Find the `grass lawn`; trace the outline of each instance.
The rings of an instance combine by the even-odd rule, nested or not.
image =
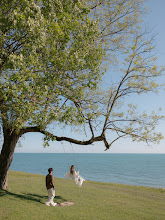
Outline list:
[[[116,220],[114,219],[123,220],[129,219],[132,220],[140,219],[138,220],[158,220],[160,219],[165,220],[165,189],[157,189],[153,188],[106,183],[87,181],[84,182],[82,187],[79,189],[73,180],[68,180],[55,178],[55,182],[56,196],[54,201],[58,203],[69,201],[73,201],[76,205],[65,207],[46,207],[44,204],[47,199],[47,191],[45,187],[45,177],[41,175],[14,171],[10,171],[8,181],[10,190],[0,190],[0,220],[10,219],[13,220],[31,220],[35,219],[44,220],[52,219],[53,220],[82,220],[80,219],[89,220]]]

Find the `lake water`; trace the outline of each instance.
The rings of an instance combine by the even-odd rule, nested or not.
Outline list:
[[[54,171],[53,173],[54,177],[63,178],[65,173],[69,171],[69,166],[73,164],[75,165],[76,169],[80,171],[80,175],[85,179],[95,181],[117,183],[131,185],[137,185],[153,187],[158,187],[165,188],[165,154],[109,154],[111,153],[103,154],[93,154],[77,153],[73,154],[53,153],[15,153],[12,164],[10,169],[12,170],[21,171],[38,174],[47,175],[47,170],[49,167],[53,167]]]

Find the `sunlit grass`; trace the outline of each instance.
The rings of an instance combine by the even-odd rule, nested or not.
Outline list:
[[[150,220],[165,219],[165,190],[145,187],[122,185],[118,184],[104,183],[99,182],[85,181],[82,187],[78,188],[76,184],[72,180],[68,180],[55,178],[56,198],[53,200],[58,203],[69,201],[73,201],[76,205],[65,207],[46,207],[44,204],[47,199],[47,192],[45,186],[45,176],[25,173],[22,172],[10,171],[9,176],[9,184],[10,190],[0,190],[0,219],[25,219],[29,220],[36,219],[56,219],[64,220],[62,219],[72,220],[87,219],[92,220],[113,219],[129,219],[133,220],[136,219],[143,220],[145,219]]]

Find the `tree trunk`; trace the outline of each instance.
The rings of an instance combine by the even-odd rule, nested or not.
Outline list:
[[[12,132],[12,134],[10,129],[4,129],[4,141],[3,146],[1,151],[0,160],[0,188],[3,189],[7,189],[7,179],[8,171],[12,162],[14,152],[17,142],[19,138],[19,134],[18,136],[15,132]]]

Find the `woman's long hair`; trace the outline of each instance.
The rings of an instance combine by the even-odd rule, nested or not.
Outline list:
[[[73,176],[74,171],[73,170],[74,165],[73,164],[70,168],[70,172]]]

